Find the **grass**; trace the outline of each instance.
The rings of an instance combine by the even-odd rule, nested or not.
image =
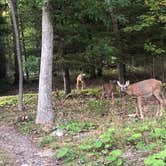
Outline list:
[[[9,159],[6,153],[7,152],[5,152],[1,150],[0,151],[0,165],[9,166],[10,164]]]
[[[151,163],[162,163],[166,164],[165,160],[166,126],[166,120],[165,115],[160,118],[154,118],[155,111],[152,110],[154,103],[148,104],[150,106],[146,106],[145,120],[144,121],[137,118],[132,118],[127,116],[136,112],[136,106],[135,99],[129,98],[128,96],[124,96],[121,98],[117,96],[114,104],[110,104],[109,100],[100,100],[98,96],[100,95],[100,88],[96,88],[92,89],[87,89],[83,91],[74,91],[65,101],[62,92],[57,93],[53,93],[54,100],[53,101],[54,108],[56,115],[55,125],[59,128],[64,131],[64,135],[61,137],[56,137],[42,132],[39,127],[34,123],[37,101],[37,94],[27,94],[24,96],[25,106],[25,112],[21,114],[22,115],[27,114],[31,117],[31,120],[24,122],[15,122],[16,117],[20,116],[20,114],[17,110],[17,96],[0,97],[0,102],[1,106],[0,111],[0,119],[1,123],[8,123],[14,122],[20,131],[21,132],[27,135],[33,135],[39,140],[37,144],[41,147],[53,149],[56,159],[63,160],[65,165],[91,165],[89,166],[98,165],[125,165],[126,162],[130,162],[130,155],[127,156],[123,154],[129,154],[136,155],[132,159],[136,166],[140,164],[151,165]],[[141,153],[143,157],[139,157]]]

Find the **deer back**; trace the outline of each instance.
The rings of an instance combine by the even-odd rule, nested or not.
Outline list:
[[[161,91],[161,81],[154,79],[150,79],[142,81],[129,85],[126,91],[129,95],[142,96],[149,96],[153,95],[153,92],[156,91]]]

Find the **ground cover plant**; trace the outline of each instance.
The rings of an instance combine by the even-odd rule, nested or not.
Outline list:
[[[25,110],[23,113],[17,112],[17,105],[16,107],[17,96],[1,97],[0,101],[1,123],[14,123],[18,130],[22,133],[35,138],[35,141],[39,147],[52,150],[55,156],[59,161],[63,161],[64,165],[101,165],[115,165],[119,166],[126,165],[164,165],[166,160],[165,153],[166,145],[165,147],[166,139],[166,120],[165,116],[158,118],[154,117],[156,104],[153,100],[153,98],[144,102],[152,102],[145,107],[145,119],[141,120],[137,117],[133,116],[136,112],[136,103],[134,98],[123,95],[116,96],[114,104],[113,104],[107,99],[100,99],[101,88],[91,88],[83,91],[73,91],[66,99],[63,95],[63,92],[59,91],[58,92],[53,92],[54,110],[56,114],[55,126],[63,132],[62,136],[51,135],[51,133],[44,132],[40,127],[34,124],[37,98],[37,94],[27,94],[24,96],[25,104]],[[29,119],[24,121],[18,121],[18,117],[28,115]]]
[[[7,153],[1,150],[0,151],[0,165],[9,165],[10,163]]]

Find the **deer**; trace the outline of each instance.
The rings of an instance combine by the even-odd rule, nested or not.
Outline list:
[[[159,108],[156,113],[156,116],[162,116],[163,112],[164,101],[164,97],[162,91],[162,82],[160,80],[152,79],[147,79],[142,81],[141,81],[131,84],[130,85],[130,81],[126,81],[126,83],[124,85],[117,81],[118,86],[120,87],[121,91],[125,92],[129,95],[132,96],[136,96],[137,98],[137,103],[141,118],[142,119],[144,119],[142,103],[142,99],[145,97],[147,97],[154,96],[157,100],[159,103]]]
[[[76,89],[79,90],[81,84],[81,86],[82,91],[85,87],[85,82],[84,77],[87,75],[85,73],[81,73],[77,76],[76,81]]]
[[[114,94],[116,87],[115,81],[112,82],[111,80],[109,83],[103,83],[102,86],[102,90],[101,99],[107,98],[107,99],[111,98],[112,102],[114,102]]]

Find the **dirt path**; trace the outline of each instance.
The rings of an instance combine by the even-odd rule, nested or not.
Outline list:
[[[39,148],[27,137],[19,133],[14,127],[15,126],[10,126],[0,125],[0,149],[4,150],[5,151],[9,154],[10,161],[10,165],[13,166],[54,166],[61,165],[53,158],[51,153],[47,151],[47,152]]]

